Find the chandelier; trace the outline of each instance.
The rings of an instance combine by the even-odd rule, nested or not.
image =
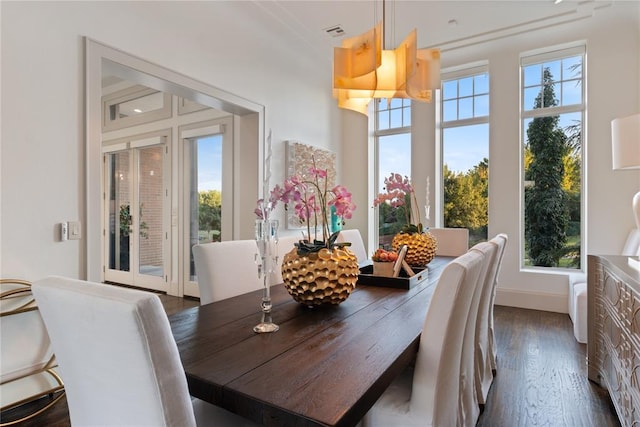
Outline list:
[[[385,35],[385,4],[383,0],[383,19],[372,29],[360,35],[344,40],[341,47],[334,48],[333,88],[333,96],[337,98],[339,107],[355,111],[367,115],[369,101],[375,99],[408,98],[423,102],[431,102],[433,90],[440,88],[440,50],[436,48],[428,49],[417,49],[417,32],[415,28],[395,50],[386,50],[384,45]]]

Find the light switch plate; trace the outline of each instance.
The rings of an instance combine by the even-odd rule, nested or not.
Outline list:
[[[81,225],[79,221],[69,221],[68,224],[68,236],[69,240],[77,240],[81,238]]]

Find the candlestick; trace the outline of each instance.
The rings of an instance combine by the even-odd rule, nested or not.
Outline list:
[[[279,326],[272,321],[271,311],[272,307],[270,292],[270,285],[268,279],[277,266],[278,220],[258,219],[255,223],[255,238],[258,249],[256,256],[256,263],[258,266],[258,275],[263,281],[263,295],[261,301],[262,318],[260,323],[253,327],[254,332],[259,333],[266,333],[278,331]]]
[[[258,275],[263,281],[263,295],[261,301],[262,318],[260,323],[253,327],[254,332],[261,333],[266,333],[278,331],[279,326],[273,323],[271,313],[272,305],[271,301],[269,277],[277,266],[278,220],[269,219],[273,207],[270,201],[270,188],[272,148],[271,143],[271,129],[268,136],[265,141],[264,152],[263,191],[263,200],[262,207],[263,217],[255,221],[255,238],[258,249],[258,253],[256,256],[256,263],[258,267]]]

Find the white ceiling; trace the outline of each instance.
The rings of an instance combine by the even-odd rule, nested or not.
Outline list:
[[[343,39],[364,33],[382,19],[383,0],[210,0],[209,1],[176,3],[181,7],[168,7],[172,2],[154,4],[154,11],[170,14],[177,22],[187,23],[191,28],[202,33],[202,39],[207,41],[210,49],[215,50],[214,42],[225,43],[229,40],[219,38],[219,27],[232,22],[233,31],[228,33],[235,38],[246,37],[249,43],[252,37],[267,37],[276,45],[282,46],[290,43],[293,49],[306,49],[315,60],[333,62],[333,47],[340,46]],[[551,0],[385,0],[387,12],[386,19],[387,49],[395,48],[413,28],[417,28],[419,48],[439,47],[442,52],[459,47],[586,18],[612,7],[621,2],[640,0],[564,0],[557,4]],[[339,25],[345,32],[342,38],[331,37],[325,30]]]
[[[418,44],[419,48],[430,47],[451,48],[474,41],[504,36],[532,29],[588,17],[602,7],[611,7],[614,1],[578,1],[564,0],[557,4],[552,0],[513,0],[491,1],[474,0],[462,1],[453,0],[443,1],[421,0],[386,0],[386,17],[387,49],[396,47],[413,28],[418,29]],[[254,0],[254,3],[307,43],[321,51],[340,45],[342,39],[326,34],[325,29],[335,26],[343,27],[346,38],[360,34],[371,28],[382,19],[382,0],[326,0],[322,1],[278,0],[272,1]]]

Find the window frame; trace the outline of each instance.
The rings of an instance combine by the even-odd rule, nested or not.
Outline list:
[[[456,128],[484,124],[490,127],[491,108],[491,86],[489,65],[488,61],[480,61],[462,65],[441,70],[441,80],[443,89],[446,81],[458,80],[483,74],[487,75],[488,83],[489,109],[486,115],[454,120],[444,120],[444,90],[439,91],[438,100],[438,126],[437,153],[438,169],[436,179],[438,180],[436,198],[436,212],[431,214],[435,221],[436,226],[444,226],[444,141],[444,133],[446,129]],[[489,146],[487,147],[490,152],[490,130],[487,136]]]
[[[587,107],[586,95],[587,75],[587,51],[586,42],[581,41],[564,45],[549,47],[521,53],[519,60],[519,134],[520,148],[519,152],[520,190],[519,226],[520,232],[519,257],[520,271],[529,271],[555,273],[559,271],[570,272],[584,272],[586,268],[586,205],[585,201],[586,187],[586,168],[585,155],[586,151]],[[528,184],[525,180],[525,137],[526,129],[524,125],[525,120],[550,116],[558,116],[570,113],[581,113],[580,162],[580,269],[561,267],[549,267],[526,265],[525,260],[526,253],[525,246],[526,242],[525,235],[525,188]],[[527,66],[573,57],[581,55],[582,59],[581,79],[558,80],[558,82],[581,80],[581,103],[576,104],[545,107],[527,110],[524,107],[525,98],[524,69]]]
[[[120,91],[103,96],[102,101],[102,132],[107,132],[139,125],[161,120],[171,117],[172,111],[172,98],[171,94],[140,85],[134,85]],[[160,94],[162,99],[162,106],[156,109],[140,113],[132,116],[111,118],[110,112],[112,108],[122,104],[156,94]]]
[[[440,107],[439,122],[441,128],[464,126],[474,124],[488,123],[491,112],[490,107],[490,99],[491,91],[489,65],[487,61],[483,61],[474,63],[445,69],[441,71],[441,83],[442,88],[438,100]],[[444,121],[444,107],[443,103],[448,100],[464,98],[473,98],[477,95],[466,96],[446,99],[444,99],[444,84],[446,81],[459,80],[470,77],[474,77],[482,74],[486,74],[489,81],[489,89],[486,95],[489,96],[489,109],[487,115],[479,116],[474,116],[470,118],[451,120]]]
[[[378,194],[384,190],[378,187],[380,181],[379,166],[380,161],[379,148],[379,142],[381,137],[408,134],[410,141],[412,136],[412,125],[396,127],[388,127],[384,129],[379,129],[379,107],[380,103],[378,99],[374,99],[374,104],[372,108],[374,117],[372,133],[374,144],[374,159],[373,184],[374,194]],[[379,208],[375,207],[373,216],[373,243],[372,247],[376,248],[379,247],[380,238]],[[406,112],[411,118],[413,105],[411,99],[397,98],[392,98],[402,100],[403,118]],[[391,110],[395,108],[387,108],[383,110]],[[387,107],[391,104],[387,102]],[[392,122],[389,119],[389,124]]]

